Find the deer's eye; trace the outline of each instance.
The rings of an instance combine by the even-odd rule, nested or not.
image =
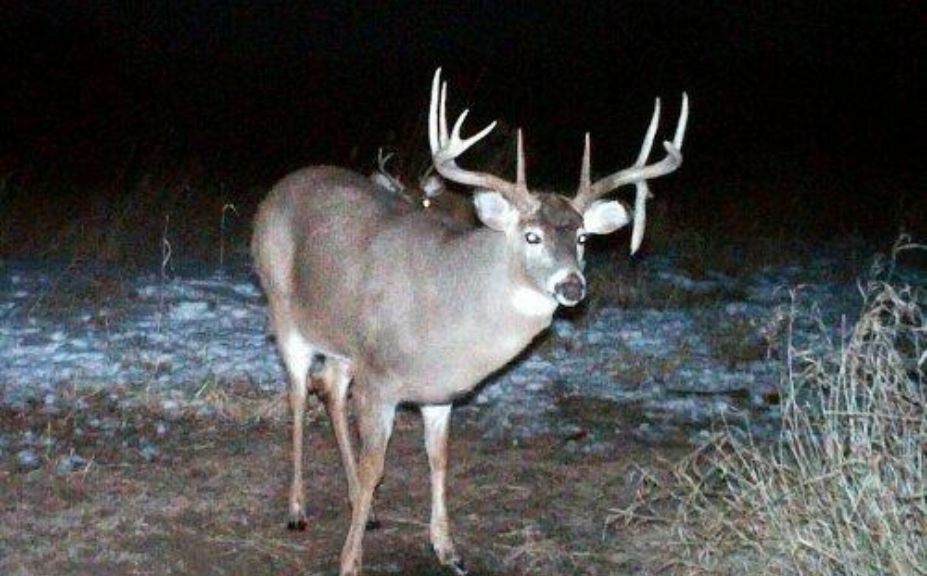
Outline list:
[[[581,245],[585,245],[587,241],[588,237],[587,234],[583,233],[584,234],[579,234],[577,237],[577,244]]]
[[[541,237],[537,234],[533,232],[527,232],[525,235],[525,240],[530,244],[539,244],[541,241]]]

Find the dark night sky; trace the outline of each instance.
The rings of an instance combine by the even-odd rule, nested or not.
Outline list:
[[[375,150],[390,130],[407,135],[423,118],[432,71],[440,63],[451,81],[451,106],[475,105],[471,128],[496,117],[526,128],[531,176],[543,183],[572,184],[578,170],[582,132],[592,130],[595,148],[593,170],[604,171],[630,163],[643,133],[655,95],[664,96],[666,133],[674,120],[681,90],[689,91],[693,110],[686,145],[688,178],[723,194],[742,195],[731,182],[794,179],[805,173],[846,182],[899,181],[909,189],[922,183],[915,171],[923,161],[923,97],[918,85],[924,51],[923,14],[915,2],[736,2],[436,3],[427,7],[413,3],[304,4],[298,8],[276,4],[191,0],[165,3],[27,2],[4,9],[0,23],[4,49],[0,118],[3,170],[34,168],[56,163],[77,179],[107,179],[115,160],[132,148],[162,141],[176,154],[273,178],[293,167],[319,161],[347,163],[353,146]],[[869,188],[848,186],[851,196],[867,194]]]

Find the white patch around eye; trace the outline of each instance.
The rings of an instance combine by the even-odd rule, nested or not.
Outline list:
[[[557,301],[553,298],[534,289],[522,286],[515,289],[512,295],[512,303],[515,309],[520,313],[529,316],[541,316],[552,315],[557,307]]]

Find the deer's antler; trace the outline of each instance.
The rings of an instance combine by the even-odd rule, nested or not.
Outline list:
[[[468,138],[461,138],[460,131],[470,109],[464,110],[457,119],[449,135],[447,127],[446,106],[447,84],[440,79],[440,67],[434,74],[429,113],[429,139],[434,167],[440,175],[448,180],[469,186],[492,190],[501,194],[514,203],[521,205],[532,203],[532,199],[526,185],[524,153],[521,131],[518,131],[517,158],[517,179],[515,183],[510,182],[491,174],[463,169],[455,160],[474,144],[482,139],[497,126],[495,120],[476,134]]]
[[[656,101],[653,115],[636,162],[630,167],[616,172],[597,181],[593,185],[590,181],[590,145],[587,133],[579,188],[572,205],[581,213],[597,199],[622,186],[634,183],[636,188],[636,194],[631,249],[632,254],[637,251],[642,241],[646,218],[646,201],[649,195],[648,180],[668,174],[676,170],[682,163],[681,151],[688,117],[688,96],[683,92],[681,110],[672,142],[664,141],[663,145],[667,153],[665,157],[656,163],[646,165],[659,123],[660,111],[660,99]]]

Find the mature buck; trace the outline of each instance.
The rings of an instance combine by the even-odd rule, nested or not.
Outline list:
[[[341,556],[341,575],[357,575],[361,570],[362,542],[376,486],[380,482],[397,404],[409,403],[421,406],[432,491],[430,538],[439,561],[459,574],[466,573],[451,536],[445,501],[448,427],[452,403],[521,352],[550,323],[557,305],[574,306],[585,297],[583,250],[589,235],[612,233],[632,220],[621,203],[601,198],[622,185],[635,184],[637,192],[631,252],[639,247],[645,223],[643,207],[648,195],[647,181],[678,169],[687,116],[685,95],[673,141],[663,143],[667,155],[656,163],[646,164],[659,120],[659,100],[635,165],[592,183],[590,179],[590,147],[587,133],[579,189],[574,197],[528,190],[520,131],[515,182],[460,167],[456,159],[493,129],[495,122],[468,139],[459,135],[468,111],[464,110],[449,133],[446,118],[446,87],[437,71],[433,80],[429,119],[429,137],[434,167],[443,178],[475,189],[474,206],[483,226],[467,229],[448,226],[358,173],[327,166],[307,168],[287,176],[275,186],[258,210],[252,247],[256,267],[269,301],[271,326],[290,380],[290,401],[293,414],[293,479],[289,502],[290,526],[305,528],[302,470],[303,420],[307,389],[314,388],[325,401],[346,473],[353,516]],[[350,384],[361,445],[356,461],[346,414]]]

